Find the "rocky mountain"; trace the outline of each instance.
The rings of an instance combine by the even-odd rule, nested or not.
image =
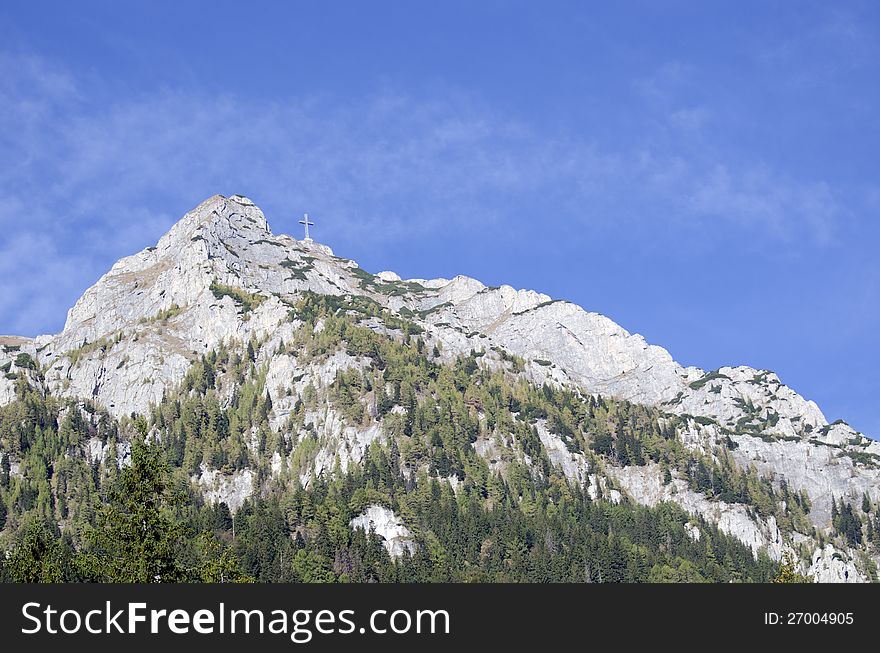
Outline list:
[[[90,403],[116,418],[149,413],[180,390],[196,364],[218,349],[251,350],[271,431],[298,452],[307,437],[315,442],[301,455],[258,451],[255,428],[246,445],[272,477],[294,477],[306,487],[317,478],[359,464],[372,444],[396,441],[395,418],[407,412],[399,403],[386,413],[378,407],[386,389],[393,395],[393,380],[381,391],[365,383],[356,399],[365,417],[348,417],[339,402],[339,382],[349,374],[371,379],[382,370],[382,362],[349,346],[311,356],[296,348],[307,326],[313,339],[324,329],[324,319],[311,323],[301,314],[303,298],[322,297],[371,332],[405,343],[417,335],[426,360],[442,367],[470,356],[478,370],[503,373],[513,382],[565,390],[594,406],[600,397],[649,408],[653,426],[695,461],[721,467],[730,464],[773,487],[780,505],[775,513],[732,498],[695,478],[694,467],[675,467],[668,455],[635,463],[624,456],[605,456],[593,433],[578,434],[590,447],[575,446],[561,421],[539,416],[530,420],[549,466],[594,495],[651,506],[670,501],[777,561],[790,552],[806,572],[823,581],[873,580],[878,554],[868,535],[847,536],[835,525],[839,506],[853,505],[860,524],[870,527],[880,496],[880,445],[841,422],[829,424],[817,404],[800,396],[770,371],[739,366],[710,371],[678,365],[666,350],[626,331],[605,316],[533,291],[487,286],[471,278],[403,280],[392,272],[369,273],[324,245],[273,233],[260,209],[245,197],[217,195],[190,211],[155,245],[117,262],[69,311],[63,331],[56,335],[0,338],[0,406],[15,401],[22,378],[45,395]],[[203,459],[191,478],[209,500],[225,502],[234,510],[268,482],[254,464],[218,468]],[[471,405],[482,427],[470,446],[494,469],[504,474],[512,459],[526,461],[541,475],[536,457],[497,420],[488,428],[486,406]],[[415,546],[403,518],[372,504],[351,526],[387,532],[387,549],[396,555]],[[228,407],[240,390],[241,379],[218,380],[220,401]],[[110,447],[99,439],[88,444],[86,454],[103,460]],[[789,519],[793,495],[806,506],[804,520]],[[607,451],[619,451],[623,430],[617,429]],[[13,475],[19,462],[5,452]],[[445,476],[455,488],[463,474]],[[513,421],[523,419],[520,411],[510,408]],[[155,437],[163,438],[161,425],[153,425]],[[780,518],[795,523],[782,528]]]

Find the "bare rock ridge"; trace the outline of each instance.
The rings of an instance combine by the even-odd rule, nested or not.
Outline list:
[[[306,292],[326,295],[366,297],[422,327],[427,344],[436,346],[447,361],[471,351],[485,352],[481,365],[499,364],[502,356],[516,355],[525,361],[523,373],[536,384],[548,383],[653,406],[686,419],[687,429],[678,435],[687,446],[709,452],[723,442],[741,466],[750,466],[808,494],[814,506],[810,516],[819,529],[829,526],[831,497],[880,500],[880,445],[841,423],[829,425],[818,406],[785,386],[774,373],[745,367],[726,367],[710,372],[677,364],[666,350],[628,332],[606,317],[536,292],[504,286],[491,288],[471,278],[403,280],[392,271],[371,275],[322,244],[273,234],[262,211],[245,197],[215,195],[185,215],[156,245],[119,261],[70,308],[63,332],[34,339],[0,336],[0,405],[14,400],[17,371],[56,396],[95,400],[115,416],[143,413],[181,382],[193,361],[224,343],[260,340],[259,360],[267,366],[276,426],[281,429],[288,399],[275,390],[285,379],[303,373],[302,387],[312,378],[335,373],[335,368],[300,370],[295,357],[275,354],[279,342],[289,340],[298,325],[290,322],[290,308]],[[633,499],[645,504],[670,499],[779,557],[784,549],[772,525],[683,491],[673,495],[654,474],[622,470],[615,478]],[[315,425],[326,430],[326,455],[315,460],[329,467],[337,454],[354,463],[380,431],[360,432],[329,413],[315,416]],[[844,555],[841,566],[825,548],[818,550],[814,572],[824,580],[863,578]],[[406,539],[403,527],[377,507],[358,524],[379,523],[401,541],[390,544],[398,554]],[[571,479],[589,483],[590,471],[563,448],[554,455]],[[223,494],[219,487],[235,487],[239,496],[251,491],[247,482],[210,480],[209,492]],[[357,366],[359,361],[333,358],[332,367]],[[545,447],[553,448],[553,433],[542,434]]]

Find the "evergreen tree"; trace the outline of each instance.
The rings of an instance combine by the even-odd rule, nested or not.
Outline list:
[[[9,489],[10,479],[10,454],[8,452],[2,454],[2,459],[0,459],[0,488],[5,489]]]
[[[57,583],[71,580],[71,552],[52,526],[35,518],[31,518],[27,520],[21,540],[11,553],[5,563],[5,570],[13,581],[23,583]]]
[[[98,515],[98,526],[89,530],[87,536],[89,547],[80,560],[81,567],[87,576],[106,582],[135,583],[172,582],[184,580],[184,571],[177,556],[185,537],[184,525],[170,511],[176,501],[169,487],[167,469],[158,446],[146,441],[147,425],[142,419],[137,424],[138,435],[131,440],[131,464],[121,471],[117,484],[110,491],[109,502]]]
[[[201,560],[196,570],[196,577],[199,582],[210,583],[244,583],[253,582],[253,578],[244,573],[236,556],[230,548],[222,546],[211,533],[202,533],[198,539]]]

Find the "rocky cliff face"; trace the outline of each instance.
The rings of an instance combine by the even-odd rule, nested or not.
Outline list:
[[[179,385],[193,361],[224,344],[258,342],[258,360],[267,369],[266,391],[273,401],[272,426],[280,432],[305,386],[327,387],[338,371],[369,364],[342,354],[317,366],[302,366],[294,353],[277,353],[299,327],[289,309],[305,293],[366,298],[420,326],[428,347],[436,347],[441,359],[449,361],[471,351],[483,352],[482,365],[501,366],[510,355],[523,359],[522,375],[533,383],[568,387],[580,393],[625,399],[683,417],[686,426],[676,434],[684,446],[716,456],[721,449],[731,452],[738,465],[755,469],[808,494],[814,508],[809,515],[819,532],[829,527],[832,497],[860,502],[863,495],[880,502],[880,445],[841,423],[829,425],[818,407],[786,386],[772,372],[731,366],[712,372],[680,366],[665,349],[650,344],[601,315],[532,291],[487,287],[472,278],[402,280],[392,271],[371,275],[323,245],[272,233],[262,212],[246,197],[217,195],[187,213],[156,245],[119,261],[70,310],[62,333],[33,339],[0,337],[0,405],[14,399],[17,373],[56,396],[91,399],[116,416],[143,413]],[[777,558],[786,550],[808,547],[810,565],[822,579],[864,580],[866,573],[853,567],[854,552],[829,550],[807,535],[784,543],[774,524],[751,515],[741,506],[728,506],[658,478],[657,470],[622,468],[601,477],[542,424],[540,438],[551,459],[574,482],[596,486],[613,480],[631,499],[648,505],[669,499]],[[362,430],[349,425],[329,408],[309,416],[322,444],[311,466],[299,471],[303,484],[342,460],[343,466],[360,460],[366,447],[382,433],[381,422]],[[205,493],[236,506],[254,489],[251,477],[219,478],[215,470],[205,469],[198,481]],[[358,526],[406,528],[376,508]],[[474,443],[492,457],[492,443]]]
[[[392,511],[385,507],[374,504],[367,507],[362,514],[354,518],[351,523],[351,527],[374,532],[381,538],[384,546],[392,557],[401,557],[407,550],[411,554],[415,552],[415,544],[410,531]]]

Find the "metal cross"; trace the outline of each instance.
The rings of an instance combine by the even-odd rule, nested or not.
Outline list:
[[[306,212],[304,215],[304,219],[299,221],[299,223],[304,225],[305,232],[305,236],[304,241],[311,241],[309,233],[309,225],[314,226],[314,223],[309,221],[308,215]]]

